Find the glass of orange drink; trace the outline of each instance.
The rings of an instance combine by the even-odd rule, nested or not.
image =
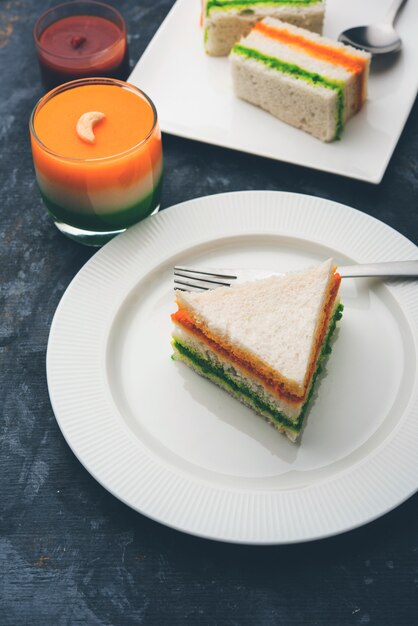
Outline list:
[[[159,209],[162,183],[163,165],[161,137],[155,106],[145,93],[130,84],[115,79],[103,78],[86,78],[64,84],[47,93],[36,105],[30,119],[31,145],[36,176],[43,200],[59,230],[69,237],[82,243],[99,246],[110,239]]]

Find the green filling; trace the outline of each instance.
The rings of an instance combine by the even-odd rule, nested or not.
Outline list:
[[[295,433],[299,433],[302,427],[305,415],[314,390],[316,380],[322,370],[324,360],[330,354],[332,349],[330,344],[332,336],[336,327],[337,321],[341,319],[344,306],[340,303],[337,307],[331,320],[325,340],[318,358],[317,365],[306,400],[296,421],[292,421],[274,407],[268,404],[253,392],[248,386],[243,383],[238,383],[227,375],[223,368],[203,358],[195,351],[184,345],[176,339],[173,340],[173,347],[188,360],[190,360],[203,376],[220,381],[224,387],[230,389],[233,394],[242,395],[250,401],[256,409],[270,416],[273,421],[291,430]]]
[[[244,10],[253,5],[270,6],[280,5],[307,6],[320,3],[323,0],[208,0],[206,7],[206,15],[208,16],[212,10],[224,10],[233,9]]]
[[[83,213],[77,210],[77,206],[72,210],[61,206],[50,200],[46,194],[40,189],[43,200],[49,211],[55,219],[66,224],[79,228],[99,232],[106,232],[110,230],[126,228],[136,223],[149,215],[157,208],[160,203],[163,176],[161,175],[153,191],[137,203],[127,208],[119,209],[115,206],[115,212],[99,214],[92,209],[91,213]]]
[[[319,85],[334,90],[337,94],[337,113],[335,139],[340,137],[343,127],[344,97],[344,82],[340,80],[327,78],[316,73],[308,71],[295,64],[289,63],[273,57],[264,54],[255,49],[249,48],[240,44],[236,44],[231,51],[246,58],[251,58],[262,63],[268,67],[302,80],[314,86]]]

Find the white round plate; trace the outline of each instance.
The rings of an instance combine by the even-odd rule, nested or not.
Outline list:
[[[417,388],[418,286],[415,281],[386,283],[375,279],[344,279],[340,293],[346,309],[299,446],[292,444],[269,425],[223,391],[170,358],[171,312],[175,311],[172,270],[175,264],[290,270],[301,269],[333,256],[338,264],[418,258],[416,246],[391,228],[357,210],[319,198],[282,192],[254,191],[218,195],[184,202],[138,224],[100,250],[75,277],[60,302],[51,327],[47,358],[48,385],[53,408],[64,437],[83,465],[110,492],[137,511],[171,527],[206,538],[242,543],[265,544],[300,542],[337,534],[369,522],[401,503],[418,489],[418,401]]]

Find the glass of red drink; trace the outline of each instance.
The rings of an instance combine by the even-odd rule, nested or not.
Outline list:
[[[125,80],[129,73],[129,60],[126,25],[120,13],[112,7],[94,0],[79,0],[58,5],[45,12],[37,21],[33,31],[43,83],[46,90],[75,79],[90,77],[107,77]]]

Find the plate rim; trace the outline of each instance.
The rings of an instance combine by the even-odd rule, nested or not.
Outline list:
[[[57,400],[56,378],[53,370],[58,362],[62,368],[62,354],[56,355],[56,338],[68,302],[73,296],[73,292],[80,287],[80,282],[90,273],[96,274],[104,263],[107,268],[107,257],[115,254],[127,242],[131,243],[142,236],[144,231],[156,231],[159,238],[166,227],[169,231],[183,211],[196,213],[196,205],[200,205],[199,213],[200,217],[208,210],[207,205],[213,204],[218,205],[222,198],[228,203],[232,202],[233,210],[248,199],[252,202],[256,197],[260,204],[270,202],[272,206],[288,202],[293,211],[297,205],[299,211],[306,212],[306,203],[314,203],[316,213],[324,206],[328,212],[342,211],[345,218],[348,214],[370,226],[372,230],[376,227],[386,234],[391,241],[396,240],[405,251],[406,257],[411,258],[417,247],[400,233],[377,219],[348,206],[326,199],[307,195],[276,191],[253,190],[231,192],[196,198],[179,203],[140,223],[115,239],[98,251],[80,270],[67,287],[56,310],[51,326],[47,350],[47,377],[49,394],[56,419],[62,433],[73,453],[92,476],[108,491],[128,506],[154,520],[180,531],[204,538],[234,543],[258,545],[272,545],[298,543],[321,539],[339,534],[369,523],[398,506],[418,490],[418,464],[416,464],[416,480],[413,487],[406,492],[389,506],[370,514],[356,524],[337,526],[325,532],[313,534],[302,530],[293,537],[281,538],[277,536],[273,539],[255,538],[251,532],[237,537],[218,530],[209,532],[193,528],[184,523],[176,523],[172,520],[162,519],[160,514],[154,515],[113,488],[102,471],[103,467],[92,458],[86,459],[78,447],[74,434],[65,422],[62,400]],[[416,315],[418,320],[418,293],[412,299],[417,308]],[[395,290],[405,291],[405,284],[400,284]],[[264,212],[269,212],[265,206],[261,211],[265,220]],[[417,341],[417,328],[413,338]],[[331,480],[339,480],[337,475]],[[137,277],[132,284],[139,282]],[[317,485],[312,485],[313,492]],[[161,259],[158,264],[165,262]],[[171,251],[167,258],[172,256]]]

